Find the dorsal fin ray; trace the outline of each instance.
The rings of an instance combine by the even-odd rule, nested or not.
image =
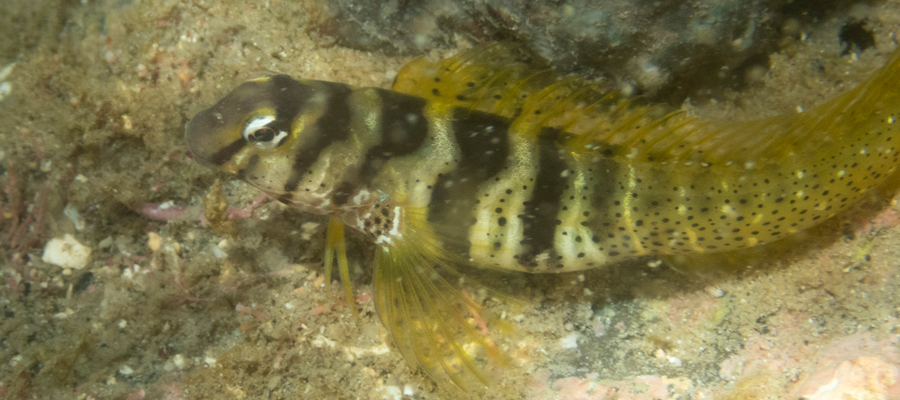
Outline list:
[[[517,45],[507,42],[499,42],[476,47],[452,57],[433,62],[423,58],[418,58],[407,63],[398,73],[391,90],[430,99],[445,107],[458,107],[497,114],[505,117],[512,118],[523,102],[523,98],[548,86],[556,81],[555,74],[545,68],[536,68],[528,63],[524,51]]]
[[[899,72],[877,73],[863,85],[816,108],[815,112],[783,115],[752,121],[707,121],[691,117],[663,106],[645,104],[640,100],[623,98],[618,92],[607,92],[577,77],[556,78],[550,70],[530,65],[523,50],[514,44],[503,42],[477,47],[450,58],[435,62],[419,59],[408,63],[398,74],[393,90],[432,99],[447,107],[462,107],[495,114],[514,119],[514,123],[528,132],[536,132],[545,127],[560,129],[567,133],[567,143],[575,153],[617,145],[623,154],[634,160],[713,163],[718,162],[744,162],[789,155],[817,134],[836,124],[850,124],[852,117],[835,117],[844,110],[863,104],[875,105],[885,91],[866,90],[874,85],[887,85]],[[895,54],[885,68],[897,67],[900,57]]]
[[[666,121],[658,126],[658,132],[634,130],[631,135],[642,137],[646,142],[634,149],[638,158],[649,156],[683,162],[752,162],[767,160],[791,159],[796,154],[811,149],[820,143],[838,140],[845,132],[852,132],[859,121],[870,117],[870,113],[883,108],[882,104],[897,101],[898,91],[881,89],[895,87],[900,75],[900,52],[895,52],[885,66],[873,73],[870,79],[859,86],[805,112],[780,115],[752,121],[705,121],[683,115],[673,115],[666,117]],[[642,112],[640,107],[632,112]]]

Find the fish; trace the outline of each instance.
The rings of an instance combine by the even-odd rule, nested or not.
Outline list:
[[[491,383],[490,367],[509,365],[509,359],[480,322],[487,320],[501,332],[508,328],[500,318],[492,317],[459,285],[469,267],[530,273],[561,273],[602,267],[645,256],[666,257],[728,254],[772,243],[808,229],[852,206],[895,175],[899,157],[895,147],[900,107],[900,51],[859,86],[809,110],[750,121],[709,120],[605,91],[577,76],[562,76],[532,63],[515,44],[493,42],[442,60],[413,59],[400,70],[390,90],[271,74],[242,83],[211,107],[199,112],[186,125],[185,138],[195,161],[248,182],[282,203],[306,212],[329,216],[324,260],[327,283],[336,262],[351,309],[355,314],[344,239],[344,228],[354,229],[374,245],[375,306],[381,320],[407,361],[436,380],[449,380],[461,388]]]

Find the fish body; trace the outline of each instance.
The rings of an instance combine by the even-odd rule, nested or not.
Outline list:
[[[186,137],[194,157],[202,163],[235,175],[284,203],[308,212],[332,216],[334,221],[364,233],[377,246],[375,280],[378,312],[404,353],[428,371],[442,370],[460,385],[466,374],[483,380],[478,365],[461,349],[464,343],[475,342],[491,356],[499,357],[493,343],[467,324],[464,315],[478,308],[447,280],[434,277],[463,264],[537,273],[585,270],[640,256],[719,253],[765,244],[810,227],[842,211],[894,174],[899,158],[893,142],[900,105],[900,57],[896,54],[864,84],[806,112],[746,122],[700,120],[602,93],[576,78],[559,78],[519,62],[508,45],[488,45],[436,63],[417,59],[402,69],[391,90],[353,87],[338,83],[294,79],[283,74],[246,81],[212,107],[197,114],[186,127]],[[329,253],[343,238],[329,235]]]

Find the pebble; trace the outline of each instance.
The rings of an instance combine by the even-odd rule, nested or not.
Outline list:
[[[12,88],[12,84],[8,82],[3,82],[1,83],[0,84],[0,101],[1,101],[7,97],[11,92]]]
[[[563,349],[573,349],[578,348],[578,343],[579,333],[574,333],[560,339],[560,344]]]
[[[191,365],[191,360],[186,358],[181,354],[175,354],[172,358],[165,362],[163,369],[168,372],[176,370],[183,370]]]
[[[677,367],[681,367],[684,365],[683,364],[682,360],[676,357],[670,356],[666,358],[668,359],[668,360],[673,366]]]
[[[42,261],[45,263],[56,265],[63,268],[78,269],[84,268],[91,260],[91,249],[81,244],[70,234],[65,234],[63,238],[55,238],[48,241],[43,250]]]
[[[16,355],[11,358],[8,363],[9,366],[14,368],[18,366],[19,363],[23,360],[23,356],[21,355]]]
[[[79,231],[83,231],[85,227],[85,221],[78,210],[75,206],[71,204],[67,204],[62,213],[71,220],[75,227]]]
[[[175,367],[179,369],[183,369],[190,365],[191,361],[180,354],[176,354],[173,358],[172,360]]]
[[[71,308],[67,308],[64,312],[60,312],[52,315],[52,318],[57,319],[65,319],[75,313]]]
[[[8,78],[12,71],[16,63],[12,63],[0,70],[0,102],[4,99],[11,93],[12,89],[12,84],[9,82],[5,82],[6,78]]]
[[[15,63],[11,63],[3,68],[4,69],[0,69],[0,81],[5,81],[10,75],[12,71],[15,66]]]
[[[148,247],[153,251],[158,251],[160,247],[161,243],[162,240],[160,235],[154,232],[148,232]]]

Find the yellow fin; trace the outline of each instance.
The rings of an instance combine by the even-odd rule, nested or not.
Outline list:
[[[752,121],[708,121],[690,117],[663,105],[647,105],[633,99],[625,99],[617,92],[604,91],[599,86],[573,76],[559,78],[549,69],[533,65],[526,51],[513,43],[501,42],[479,46],[450,58],[433,62],[421,58],[408,63],[398,74],[392,89],[432,100],[432,104],[447,107],[463,107],[495,114],[515,120],[515,131],[530,135],[544,128],[555,128],[569,134],[567,145],[575,153],[592,153],[592,149],[616,147],[619,155],[634,160],[693,162],[706,164],[756,162],[763,160],[781,160],[804,148],[823,132],[852,131],[859,119],[878,110],[898,96],[895,83],[900,75],[900,50],[892,55],[886,66],[878,71],[864,84],[804,113],[783,115]],[[842,116],[850,109],[855,115]]]
[[[419,58],[407,63],[400,71],[395,79],[392,90],[433,100],[437,104],[447,107],[460,107],[487,112],[511,118],[518,112],[524,99],[556,81],[556,76],[548,69],[535,67],[527,63],[528,55],[517,45],[506,41],[479,46],[451,57],[434,62]]]
[[[813,108],[800,113],[782,115],[751,121],[709,121],[689,117],[679,111],[661,115],[658,107],[633,106],[629,100],[607,110],[603,106],[587,110],[571,124],[579,128],[568,131],[575,134],[587,134],[574,142],[574,148],[593,143],[600,143],[619,146],[633,160],[651,159],[658,161],[692,162],[712,164],[723,163],[759,163],[765,160],[781,161],[791,159],[805,152],[816,151],[823,142],[831,142],[850,135],[860,135],[866,129],[878,129],[874,127],[860,128],[861,123],[880,119],[877,115],[885,112],[886,105],[895,104],[900,92],[896,83],[900,78],[900,51],[895,51],[885,65],[873,73],[866,82]]]
[[[346,245],[344,235],[344,225],[337,217],[332,216],[329,221],[326,235],[325,274],[326,289],[327,293],[331,293],[331,275],[335,252],[337,255],[337,262],[348,306],[353,316],[358,317],[356,306],[349,275],[349,268],[346,253]]]
[[[548,126],[573,134],[572,150],[579,151],[596,142],[622,143],[638,140],[649,134],[666,119],[661,107],[635,107],[634,100],[624,100],[620,93],[605,91],[596,85],[576,76],[559,77],[550,69],[534,65],[525,50],[513,43],[499,42],[476,47],[452,57],[434,62],[421,58],[408,62],[398,74],[393,85],[393,90],[425,98],[444,107],[460,107],[491,113],[515,120],[518,132],[531,135]]]
[[[487,334],[487,330],[508,330],[509,325],[490,315],[458,286],[462,276],[455,268],[462,260],[443,249],[421,213],[407,210],[405,217],[404,236],[393,239],[391,243],[376,250],[374,280],[378,314],[408,362],[419,367],[437,381],[447,378],[464,390],[491,382],[489,371],[492,366],[507,366],[509,361]]]

